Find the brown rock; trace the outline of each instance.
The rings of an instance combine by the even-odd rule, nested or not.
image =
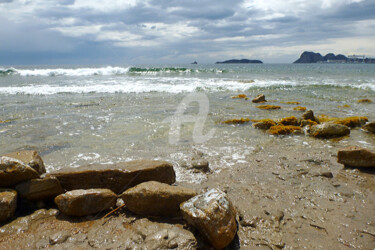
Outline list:
[[[209,162],[208,161],[203,159],[198,159],[200,160],[193,160],[191,163],[191,168],[204,172],[209,172],[210,170],[209,166]]]
[[[314,121],[318,123],[319,123],[319,121],[314,115],[314,114],[312,110],[310,110],[306,111],[303,115],[302,113],[302,119],[305,120],[309,120]]]
[[[36,151],[27,150],[23,151],[15,152],[4,155],[5,156],[16,159],[31,167],[37,171],[40,175],[44,173],[46,173],[46,171],[43,160],[42,159]]]
[[[166,216],[173,215],[177,214],[180,210],[180,204],[185,201],[196,195],[195,191],[187,188],[172,186],[166,184],[153,181],[142,183],[124,192],[121,196],[129,210],[137,214],[141,215]]]
[[[11,187],[23,181],[34,179],[39,177],[39,174],[32,168],[24,164],[20,161],[16,159],[10,158],[5,156],[1,156],[3,157],[0,157],[0,187]]]
[[[264,94],[260,94],[256,96],[252,101],[254,103],[266,102],[265,96]]]
[[[71,216],[83,216],[98,213],[108,209],[115,206],[117,198],[115,193],[108,189],[92,189],[84,190],[75,190],[67,192],[56,197],[54,200],[60,211],[64,214]]]
[[[375,122],[371,122],[366,124],[361,128],[371,133],[374,133],[375,135]]]
[[[13,217],[17,204],[17,192],[13,190],[9,189],[0,189],[0,222],[6,221],[12,217]]]
[[[322,123],[324,124],[320,124],[311,126],[310,131],[310,135],[319,138],[329,138],[340,137],[345,136],[350,134],[350,130],[347,126],[339,124],[327,123]]]
[[[344,166],[349,167],[375,167],[375,151],[357,147],[349,147],[338,151],[338,163],[344,164]]]
[[[175,183],[175,173],[172,164],[164,161],[139,160],[121,163],[104,165],[96,164],[85,166],[73,169],[59,171],[46,175],[49,176],[54,176],[59,180],[62,187],[66,190],[100,188],[107,188],[118,194],[140,183],[148,181],[156,181],[171,184]]]
[[[34,201],[43,200],[53,199],[58,195],[64,193],[64,191],[61,186],[57,178],[53,177],[49,177],[42,179],[35,179],[20,183],[15,187],[18,193],[21,198]]]
[[[217,189],[212,189],[201,195],[196,196],[185,202],[180,205],[181,210],[184,218],[188,223],[197,228],[206,239],[217,249],[221,249],[227,246],[234,238],[237,230],[235,209],[225,193]]]
[[[253,127],[259,129],[266,130],[276,125],[276,122],[270,119],[263,119],[265,120],[261,120],[255,123],[253,123]]]

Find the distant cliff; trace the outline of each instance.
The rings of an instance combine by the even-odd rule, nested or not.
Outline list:
[[[216,62],[216,64],[238,64],[255,63],[262,64],[263,62],[259,60],[255,60],[241,59],[233,59],[229,60],[221,62]]]
[[[306,51],[302,53],[299,59],[294,62],[295,63],[314,63],[321,62],[334,61],[338,61],[347,62],[348,60],[349,59],[345,56],[340,54],[338,55],[331,53],[328,54],[323,57],[320,53],[308,52]]]

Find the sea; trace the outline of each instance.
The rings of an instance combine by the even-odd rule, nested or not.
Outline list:
[[[294,110],[298,105],[314,111],[315,116],[324,115],[332,117],[366,116],[371,121],[375,121],[375,64],[218,64],[188,65],[118,65],[86,66],[0,66],[0,154],[22,150],[36,150],[42,155],[48,172],[60,169],[71,168],[93,163],[113,163],[138,159],[160,159],[174,163],[178,181],[200,182],[206,178],[206,174],[190,170],[187,166],[197,152],[209,161],[211,170],[215,172],[230,168],[238,164],[248,164],[251,156],[271,145],[289,146],[298,150],[324,150],[328,148],[355,145],[371,148],[375,146],[375,136],[358,129],[353,130],[350,136],[340,140],[320,140],[304,135],[274,136],[252,127],[252,122],[236,125],[223,124],[224,120],[244,118],[255,120],[268,118],[275,119],[292,116],[300,117],[303,112]],[[282,107],[277,110],[261,110],[251,100],[259,94],[265,94],[268,104]],[[248,95],[248,99],[231,98],[240,94]],[[359,99],[371,99],[373,103],[358,103]],[[272,151],[268,157],[273,157]]]

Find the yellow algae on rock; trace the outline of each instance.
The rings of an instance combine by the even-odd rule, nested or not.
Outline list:
[[[340,108],[350,108],[351,106],[347,104],[340,106],[337,107]]]
[[[280,106],[272,105],[259,105],[261,106],[256,106],[256,108],[268,110],[278,109],[282,109],[281,108]]]
[[[298,119],[294,116],[290,116],[292,117],[281,118],[283,119],[279,120],[278,124],[281,125],[291,125],[295,126],[298,125]]]
[[[339,118],[333,122],[336,124],[339,124],[347,126],[351,128],[360,127],[364,125],[365,125],[368,120],[368,118],[366,117],[362,117],[354,116],[356,117]]]
[[[298,111],[306,111],[307,108],[306,107],[298,106],[294,108],[293,109],[293,110]]]
[[[296,105],[300,104],[300,102],[292,101],[288,102],[280,102],[284,104],[289,104]]]
[[[301,127],[297,126],[293,126],[289,125],[286,126],[282,125],[275,125],[277,126],[272,126],[268,131],[270,134],[275,135],[285,135],[293,133],[297,131],[301,131]]]
[[[245,94],[240,94],[236,96],[233,96],[230,98],[235,99],[246,99],[247,97],[247,95]]]
[[[227,120],[222,123],[226,124],[243,124],[248,122],[251,120],[248,118],[241,118],[239,119],[233,119]]]
[[[301,120],[300,126],[303,127],[308,125],[311,126],[319,124],[315,121],[313,121],[309,119],[305,120]]]
[[[368,99],[361,99],[356,102],[360,103],[372,103],[372,100]]]
[[[266,130],[270,128],[271,127],[276,125],[276,122],[274,120],[270,119],[263,119],[261,120],[253,120],[251,121],[256,121],[253,125],[254,128]]]

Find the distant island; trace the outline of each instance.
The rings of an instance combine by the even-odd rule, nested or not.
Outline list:
[[[216,62],[216,64],[247,64],[249,63],[262,64],[263,62],[259,60],[240,59],[232,59],[230,60],[229,60],[221,62]]]
[[[329,53],[324,56],[323,56],[319,53],[304,51],[301,55],[299,59],[294,62],[295,63],[375,63],[375,59],[369,58],[367,58],[363,55],[355,55],[349,56],[347,57],[341,54],[336,55],[332,53]]]

